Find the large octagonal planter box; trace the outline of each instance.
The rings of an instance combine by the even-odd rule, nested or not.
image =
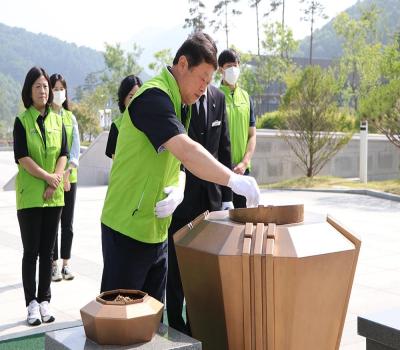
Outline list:
[[[319,222],[303,222],[303,205],[288,206],[274,206],[205,213],[175,233],[174,239],[193,337],[201,341],[205,349],[256,350],[327,350],[339,349],[341,337],[361,242],[351,233],[330,216]]]

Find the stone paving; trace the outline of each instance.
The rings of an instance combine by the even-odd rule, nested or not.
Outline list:
[[[388,200],[360,195],[313,192],[271,191],[262,191],[262,204],[277,204],[305,203],[305,219],[324,220],[327,213],[331,215],[358,236],[362,241],[361,251],[352,292],[340,349],[347,350],[358,350],[365,349],[365,339],[357,335],[357,315],[400,307],[400,203]],[[107,187],[79,187],[75,213],[75,234],[72,251],[71,265],[76,277],[73,281],[63,281],[52,284],[52,306],[56,313],[56,320],[53,324],[34,327],[28,327],[25,320],[26,316],[21,278],[21,267],[22,249],[15,207],[15,192],[0,192],[0,255],[1,259],[0,270],[0,341],[3,340],[72,326],[80,323],[79,309],[95,297],[99,291],[102,262],[99,218]]]

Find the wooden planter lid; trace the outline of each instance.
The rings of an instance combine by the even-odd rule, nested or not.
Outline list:
[[[299,223],[303,222],[304,218],[304,204],[296,204],[298,205],[268,206],[263,206],[261,205],[256,208],[240,208],[229,210],[229,218],[234,221],[241,223],[254,223],[252,224],[262,223],[266,224],[273,223],[280,225],[288,224]]]

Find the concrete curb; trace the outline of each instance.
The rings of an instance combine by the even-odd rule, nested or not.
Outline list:
[[[277,189],[262,189],[265,190],[283,190],[288,191],[311,192],[318,192],[337,193],[344,194],[342,193],[353,194],[366,195],[368,196],[400,202],[400,195],[397,195],[389,193],[374,190],[362,189],[321,189],[299,188],[283,188]]]
[[[33,327],[26,326],[26,330],[24,330],[11,334],[7,334],[0,337],[0,349],[3,342],[32,336],[40,334],[44,334],[47,332],[56,331],[73,327],[77,327],[82,325],[82,320],[77,320],[75,321],[67,321],[48,323],[47,324],[43,323],[41,325]],[[19,321],[19,323],[26,323],[26,321],[22,320],[24,321]]]

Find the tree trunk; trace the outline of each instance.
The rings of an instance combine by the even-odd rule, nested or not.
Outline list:
[[[313,41],[313,32],[314,16],[314,9],[312,9],[311,14],[311,25],[310,42],[310,57],[309,64],[312,65],[312,57]]]
[[[282,0],[282,31],[284,31],[285,25],[285,0]],[[284,56],[287,60],[288,58],[288,54],[287,50],[286,53],[283,46],[283,38],[281,38],[281,57],[283,60]],[[279,88],[278,93],[279,91],[279,96],[280,100],[281,100],[283,93],[283,82],[280,81],[279,84]],[[280,105],[280,102],[279,103]]]
[[[282,30],[284,30],[285,26],[285,0],[282,0]],[[282,46],[282,56],[283,58],[285,54],[286,58],[288,58],[288,51],[284,52],[283,48],[283,44]]]
[[[227,50],[229,48],[228,33],[228,8],[227,1],[225,1],[225,23],[226,39],[226,46]]]
[[[313,169],[314,167],[313,154],[312,152],[314,151],[310,151],[310,160],[309,165],[307,169],[307,177],[312,177],[313,175],[314,169]]]
[[[358,109],[358,105],[357,86],[357,69],[356,62],[353,62],[353,68],[351,85],[353,96],[354,102],[353,100],[354,105],[354,109],[357,113]]]
[[[307,170],[307,177],[311,177],[313,176],[314,168],[314,150],[315,152],[314,145],[314,129],[313,122],[311,119],[311,123],[310,127],[311,133],[309,143],[309,149],[308,147],[309,153],[309,158],[310,156],[309,164]]]
[[[257,0],[255,4],[256,10],[256,19],[257,23],[256,21],[257,27],[257,40],[258,52],[258,56],[260,56],[260,45],[259,28],[259,23],[258,8],[258,4]]]

